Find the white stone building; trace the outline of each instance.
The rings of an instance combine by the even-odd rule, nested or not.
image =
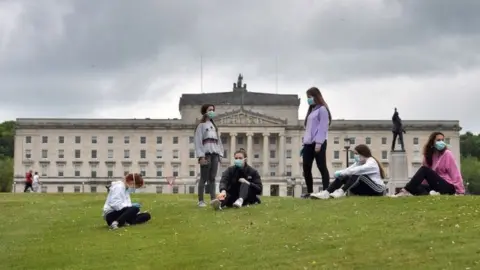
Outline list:
[[[205,103],[215,104],[218,117],[216,119],[225,149],[225,157],[218,173],[218,177],[231,163],[232,153],[239,148],[247,149],[249,161],[261,174],[264,184],[264,195],[299,195],[302,188],[302,160],[299,154],[303,133],[303,120],[299,120],[298,110],[301,99],[296,95],[291,95],[249,92],[240,79],[230,92],[182,95],[179,104],[181,119],[49,119],[25,118],[17,119],[14,162],[15,181],[14,192],[23,192],[25,173],[31,169],[39,173],[42,181],[42,192],[106,192],[105,185],[113,179],[120,179],[127,172],[142,172],[147,184],[143,191],[154,193],[195,193],[199,171],[193,145],[193,134],[200,115],[200,106]],[[351,138],[352,146],[366,143],[388,171],[392,136],[390,120],[334,120],[331,125],[328,139],[327,162],[331,175],[337,170],[346,166],[346,153],[344,149],[344,138]],[[407,133],[404,137],[409,167],[408,176],[412,175],[420,165],[422,147],[431,132],[437,130],[444,132],[447,141],[459,161],[459,121],[416,121],[403,120]],[[321,185],[318,171],[314,166],[315,188]],[[289,186],[292,178],[296,179],[296,187]],[[169,185],[167,180],[173,180],[173,185]]]

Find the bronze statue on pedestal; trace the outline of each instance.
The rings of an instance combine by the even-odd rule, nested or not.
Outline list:
[[[393,138],[392,142],[391,151],[395,151],[395,148],[397,136],[401,145],[401,151],[405,151],[404,145],[403,134],[407,132],[405,130],[403,127],[402,121],[399,116],[397,109],[398,108],[394,108],[394,113],[392,117],[393,126],[392,130],[393,134]]]

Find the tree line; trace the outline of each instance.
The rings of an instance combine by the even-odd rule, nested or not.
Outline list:
[[[466,132],[465,134],[460,135],[461,171],[468,191],[473,194],[480,194],[480,134],[476,135],[470,132]],[[0,124],[0,192],[11,192],[14,176],[13,165],[14,147],[15,125],[15,121],[6,121]]]

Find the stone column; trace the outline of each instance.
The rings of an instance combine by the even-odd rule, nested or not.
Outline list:
[[[234,153],[235,153],[237,149],[236,148],[236,139],[237,133],[230,133],[230,151],[231,163],[233,163],[234,157]]]
[[[270,133],[263,133],[263,170],[262,174],[265,176],[269,175],[268,174],[269,168],[269,139]]]
[[[254,133],[247,133],[247,154],[249,161],[250,159],[250,164],[252,164],[253,158],[253,145],[252,140]]]
[[[389,163],[390,174],[389,172],[390,177],[388,183],[388,195],[395,195],[395,189],[401,187],[407,183],[408,179],[408,167],[407,156],[405,151],[390,151],[390,165]]]
[[[302,159],[300,155],[300,150],[302,146],[301,141],[301,137],[299,136],[293,136],[292,141],[293,139],[292,156],[292,177],[298,177],[302,176],[302,168],[300,168],[300,163]]]
[[[278,146],[279,152],[278,156],[279,158],[279,168],[278,172],[281,177],[283,178],[285,175],[285,135],[284,133],[280,133],[279,136],[279,148]]]

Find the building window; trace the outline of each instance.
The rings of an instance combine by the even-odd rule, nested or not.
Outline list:
[[[270,144],[272,145],[276,145],[276,137],[270,136],[269,139]]]
[[[178,140],[179,142],[178,137],[174,136],[176,137],[173,137],[173,144],[178,144]]]
[[[113,159],[114,157],[114,150],[112,149],[108,149],[107,154],[109,159]]]
[[[156,193],[160,194],[163,193],[163,186],[156,186]]]
[[[385,150],[384,150],[381,152],[382,158],[383,159],[385,160],[388,159],[388,152]]]
[[[271,164],[270,167],[269,172],[270,170],[270,176],[275,176],[276,174],[277,166],[273,164]]]
[[[336,150],[333,152],[333,159],[337,160],[340,159],[340,151]]]
[[[275,158],[276,154],[276,150],[270,150],[270,158],[273,159]]]
[[[224,150],[223,157],[228,157],[228,151],[226,150]]]
[[[163,157],[163,151],[161,149],[157,149],[156,152],[156,158],[158,159],[162,159]]]
[[[371,138],[370,137],[366,137],[365,140],[366,144],[369,145],[371,144]]]
[[[91,150],[91,157],[92,159],[96,159],[97,157],[97,150]]]
[[[292,142],[292,137],[286,137],[286,144],[291,144]]]
[[[42,136],[42,143],[46,144],[47,142],[48,144],[48,136]]]
[[[81,169],[79,165],[75,165],[74,168],[74,176],[76,177],[80,177],[81,173]]]
[[[91,143],[93,144],[97,144],[98,141],[97,136],[92,136],[91,139]]]
[[[194,194],[195,192],[195,186],[189,186],[189,194]]]
[[[356,143],[356,138],[354,137],[350,137],[350,141],[352,145],[355,145]]]
[[[146,150],[140,150],[140,157],[141,159],[145,159],[146,157]]]
[[[75,136],[75,142],[76,144],[80,144],[81,142],[81,136]]]
[[[260,137],[253,137],[253,143],[257,145],[260,144]]]
[[[63,159],[64,157],[64,150],[63,149],[59,149],[58,152],[58,157],[59,159]]]
[[[81,150],[77,149],[75,151],[75,157],[76,159],[80,159],[81,157]]]
[[[286,150],[286,157],[287,159],[291,159],[292,157],[292,150]]]
[[[90,189],[91,194],[92,193],[96,193],[97,191],[97,187],[95,186],[91,186]]]
[[[31,150],[30,149],[26,149],[25,152],[25,158],[27,159],[31,159]]]
[[[259,153],[255,153],[254,155],[254,159],[259,159],[260,158],[260,154]]]
[[[41,164],[41,176],[47,176],[48,166],[47,164]]]
[[[108,165],[107,168],[107,177],[112,178],[113,176],[113,165]]]
[[[288,186],[287,189],[287,196],[292,196],[293,198],[294,194],[294,188],[292,186]]]
[[[64,177],[64,166],[62,165],[58,165],[57,167],[58,177]]]
[[[42,158],[48,158],[48,150],[44,149],[43,149],[41,153],[42,154]]]
[[[25,143],[30,144],[32,141],[32,137],[30,136],[26,136],[25,139]]]
[[[195,158],[195,153],[194,149],[190,149],[189,152],[189,158]]]
[[[140,173],[144,178],[146,175],[146,166],[145,165],[141,165],[140,168]]]
[[[353,161],[355,154],[354,156],[354,151],[350,150],[349,153],[349,159],[352,159]]]
[[[178,177],[179,173],[179,165],[173,165],[172,167],[173,171],[173,175],[174,177]]]
[[[59,193],[63,193],[64,191],[64,187],[62,186],[57,186],[57,192]]]
[[[140,139],[140,144],[146,144],[146,137],[145,136],[141,136]]]
[[[224,135],[220,135],[222,136],[220,138],[223,144],[226,144],[228,140],[228,137]]]
[[[124,144],[129,144],[130,143],[130,139],[129,136],[124,136]]]
[[[239,137],[235,138],[237,139],[237,144],[242,145],[244,142],[243,137]]]
[[[189,136],[189,144],[193,144],[194,142],[194,136]]]
[[[173,150],[173,156],[172,154],[173,158],[174,159],[179,159],[179,150]]]
[[[286,168],[286,176],[292,176],[292,166],[291,165],[287,165]]]
[[[195,177],[196,173],[195,172],[195,167],[194,165],[190,165],[189,168],[189,176],[191,177]]]
[[[97,177],[97,173],[95,168],[94,170],[92,167],[91,172],[91,178],[96,178]]]
[[[80,193],[81,189],[81,187],[79,186],[74,186],[74,193]]]
[[[158,144],[162,144],[162,140],[163,141],[161,136],[157,136],[156,139],[156,143]]]
[[[125,149],[124,152],[124,157],[125,159],[129,159],[130,157],[130,151],[127,149]]]
[[[340,138],[338,137],[334,137],[334,144],[339,144]]]
[[[414,137],[413,139],[413,143],[414,145],[418,145],[419,143],[419,138],[418,137]]]
[[[113,136],[108,136],[107,140],[108,144],[113,144],[114,139]]]
[[[163,167],[162,165],[158,165],[156,168],[156,176],[159,177],[163,177]]]
[[[59,136],[58,138],[58,142],[59,144],[63,144],[64,142],[64,136]]]
[[[178,194],[179,191],[178,186],[173,186],[173,190],[172,188],[173,194]]]
[[[386,137],[382,137],[381,139],[382,145],[386,145],[387,143],[387,138]]]
[[[448,137],[444,139],[444,142],[448,145],[450,145],[450,140],[451,142],[450,137],[449,139]]]

